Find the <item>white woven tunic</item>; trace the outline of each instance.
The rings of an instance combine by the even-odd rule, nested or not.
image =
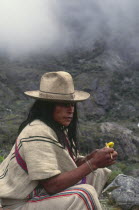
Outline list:
[[[100,210],[101,208],[98,197],[110,174],[110,170],[105,168],[106,169],[98,169],[93,173],[89,174],[86,178],[86,184],[78,184],[64,191],[59,193],[52,196],[49,196],[45,190],[39,191],[42,193],[38,193],[36,188],[39,184],[39,180],[46,179],[65,172],[70,171],[78,167],[70,156],[68,150],[64,148],[58,141],[56,134],[52,129],[40,120],[35,120],[24,128],[18,137],[17,144],[18,150],[22,158],[26,162],[27,168],[28,173],[19,165],[15,156],[15,144],[13,147],[8,157],[4,160],[0,166],[0,197],[2,200],[2,205],[4,209],[8,208],[12,209],[21,210],[36,210],[38,209],[43,210],[47,209],[52,210],[56,209],[61,210],[76,210],[94,210]],[[36,195],[31,193],[35,191]],[[71,202],[74,201],[74,204]]]
[[[27,165],[28,173],[25,172],[19,165],[15,157],[15,144],[13,147],[8,157],[4,160],[0,166],[0,198],[22,199],[26,199],[27,197],[33,190],[38,184],[38,180],[46,179],[53,176],[57,175],[63,172],[69,171],[77,167],[72,159],[69,155],[67,150],[63,148],[61,144],[60,145],[58,141],[55,133],[52,129],[42,122],[38,120],[34,120],[31,124],[26,126],[25,128],[18,137],[18,146],[19,152],[22,157],[25,161]]]

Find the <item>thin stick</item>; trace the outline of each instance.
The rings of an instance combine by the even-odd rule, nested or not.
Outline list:
[[[110,156],[113,161],[113,156],[111,152],[110,155]],[[109,148],[111,148],[107,145],[106,143],[106,147]]]

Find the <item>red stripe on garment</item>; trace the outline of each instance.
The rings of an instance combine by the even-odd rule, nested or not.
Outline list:
[[[77,188],[78,189],[72,189],[73,192],[74,191],[76,190],[77,192],[77,190],[82,192],[86,194],[90,202],[92,209],[94,209],[94,207],[91,201],[90,197],[86,191],[82,190]],[[66,192],[69,191],[71,191],[72,190],[66,190]]]
[[[17,162],[23,170],[27,173],[28,173],[27,167],[26,163],[21,156],[18,149],[17,142],[19,140],[16,140],[15,147],[15,155]]]
[[[56,195],[40,199],[41,200],[30,200],[27,202],[37,202],[53,198],[63,197],[61,196],[65,197],[63,196],[69,196],[75,194],[79,196],[84,202],[87,208],[87,209],[91,210],[90,209],[87,205],[85,200],[82,195],[79,195],[79,194],[75,192],[76,193],[72,193],[60,195]],[[86,191],[82,190],[77,188],[78,189],[73,189],[67,190],[62,193],[64,193],[72,191],[80,191],[84,193],[87,197],[91,205],[92,209],[93,210],[95,210],[95,207],[92,202],[94,200],[91,201],[90,197]],[[41,196],[34,196],[37,198],[43,197]]]
[[[69,196],[75,194],[79,196],[84,202],[87,209],[88,210],[90,210],[90,208],[88,208],[88,207],[85,200],[82,196],[77,193],[71,193],[70,195],[70,193],[66,195],[58,195],[50,197],[44,198],[36,201],[30,200],[32,201],[27,201],[33,203],[41,201],[46,200],[53,198],[64,197]],[[37,195],[36,197],[38,197]],[[93,209],[94,209],[94,208],[93,207]]]

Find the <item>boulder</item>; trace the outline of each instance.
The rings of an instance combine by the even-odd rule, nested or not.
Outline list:
[[[139,178],[135,178],[131,176],[128,176],[123,174],[119,174],[110,185],[109,185],[104,189],[103,194],[107,194],[110,200],[118,206],[122,208],[122,210],[139,209]]]
[[[134,135],[132,130],[129,129],[114,122],[94,123],[91,121],[89,122],[81,122],[80,127],[81,133],[80,137],[81,135],[80,141],[81,149],[85,154],[86,150],[88,153],[97,148],[102,148],[104,147],[106,142],[111,142],[112,140],[115,144],[114,147],[115,149],[118,153],[118,160],[121,161],[126,161],[134,163],[138,163],[139,161],[139,137],[138,137]]]
[[[121,160],[126,160],[130,161],[139,162],[139,142],[139,138],[136,136],[134,136],[131,130],[124,127],[116,123],[112,122],[104,122],[106,123],[101,123],[100,129],[101,129],[102,134],[108,138],[109,139],[111,138],[112,142],[113,140],[115,144],[115,148],[118,152],[118,159]]]

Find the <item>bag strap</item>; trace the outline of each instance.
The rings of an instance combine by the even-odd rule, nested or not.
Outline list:
[[[28,171],[26,163],[21,156],[19,152],[19,150],[17,145],[17,141],[16,139],[15,148],[15,155],[17,162],[23,170],[27,173],[28,173]]]
[[[66,141],[67,142],[65,142],[69,153],[71,157],[75,163],[76,165],[76,162],[71,150],[70,146],[69,145],[69,141],[67,135],[65,134],[66,139],[65,137]],[[86,184],[86,177],[82,178],[81,182],[78,184]]]
[[[74,157],[71,149],[69,143],[69,139],[68,141],[67,135],[65,139],[66,139],[66,142],[65,142],[70,156],[73,160],[75,163],[75,158]]]

